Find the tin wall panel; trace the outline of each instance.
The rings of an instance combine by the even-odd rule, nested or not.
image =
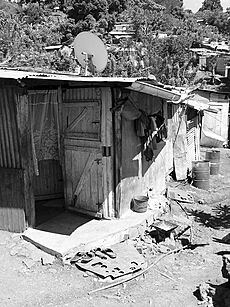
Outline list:
[[[21,168],[21,161],[19,149],[19,136],[17,126],[17,117],[16,113],[17,95],[16,88],[12,87],[4,87],[0,89],[0,167],[11,168]]]
[[[0,189],[0,229],[16,232],[20,232],[24,231],[25,227],[25,216],[24,205],[25,201],[24,178],[24,171],[19,169],[0,168],[0,176],[1,180]]]
[[[91,88],[72,88],[64,90],[63,95],[63,100],[65,103],[69,103],[67,102],[74,103],[72,102],[77,101],[92,100],[97,100],[101,98],[101,92],[100,88],[93,88],[89,87]]]
[[[187,156],[188,168],[191,169],[192,169],[192,161],[196,160],[196,150],[195,146],[196,134],[196,124],[194,120],[190,120],[192,121],[187,122],[187,132],[186,136],[187,140],[187,147],[188,145],[187,152]]]

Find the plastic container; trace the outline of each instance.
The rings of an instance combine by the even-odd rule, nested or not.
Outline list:
[[[193,161],[192,164],[192,170],[193,186],[205,190],[209,190],[209,185],[210,185],[209,181],[210,177],[210,168],[209,161],[205,160],[201,160],[197,161]]]
[[[145,196],[137,196],[133,198],[131,204],[131,208],[133,211],[141,213],[146,212],[148,207],[148,203],[149,197]]]

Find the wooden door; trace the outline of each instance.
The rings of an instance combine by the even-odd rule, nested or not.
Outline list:
[[[108,171],[111,171],[111,146],[107,146],[106,140],[109,138],[111,128],[108,124],[105,107],[106,100],[102,99],[103,95],[100,91],[92,89],[76,89],[74,93],[67,90],[64,95],[62,110],[63,118],[64,153],[65,165],[65,195],[67,206],[74,207],[75,210],[91,215],[99,217],[104,217],[111,216],[111,210],[109,211],[108,207],[111,206],[112,181],[112,175],[108,176]],[[70,94],[74,95],[70,98]]]

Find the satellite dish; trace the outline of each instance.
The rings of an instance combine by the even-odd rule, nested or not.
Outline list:
[[[75,57],[79,62],[82,67],[85,68],[86,75],[88,74],[87,73],[88,67],[92,73],[97,72],[101,72],[106,68],[108,57],[107,51],[104,44],[100,38],[96,35],[90,32],[81,32],[81,33],[77,35],[74,41],[74,49]]]

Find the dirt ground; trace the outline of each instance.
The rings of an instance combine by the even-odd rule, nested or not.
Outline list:
[[[79,270],[73,266],[63,266],[57,260],[53,265],[42,265],[40,261],[25,262],[29,257],[27,246],[18,235],[0,231],[0,306],[70,306],[139,306],[162,307],[193,307],[200,303],[196,296],[197,287],[204,282],[211,286],[214,292],[214,302],[212,306],[204,303],[200,306],[230,307],[230,291],[227,286],[227,280],[222,277],[222,254],[230,254],[230,245],[218,242],[215,238],[221,238],[229,233],[230,223],[230,210],[229,206],[230,192],[230,149],[221,149],[221,167],[219,175],[211,176],[211,184],[210,191],[199,190],[186,183],[170,182],[168,185],[192,192],[196,203],[183,205],[193,222],[193,248],[182,251],[164,258],[144,275],[125,284],[90,295],[88,295],[88,291],[105,286],[105,281]],[[179,206],[172,209],[179,214],[185,214]],[[159,271],[170,277],[163,276]],[[154,257],[148,261],[153,261]]]

